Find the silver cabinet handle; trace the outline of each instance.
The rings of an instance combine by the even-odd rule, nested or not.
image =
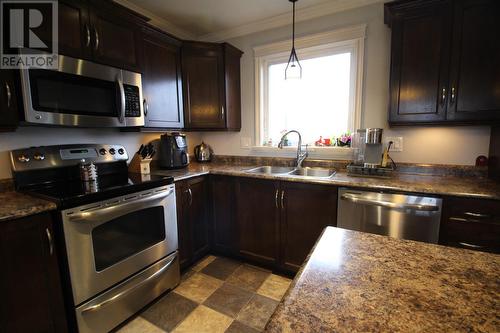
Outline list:
[[[482,246],[474,244],[463,242],[459,242],[458,244],[465,247],[473,249],[482,249],[486,247],[484,246]]]
[[[90,33],[90,29],[88,24],[86,24],[84,25],[86,36],[86,38],[85,47],[89,47],[90,46],[91,38]]]
[[[414,204],[404,204],[387,201],[370,199],[362,196],[351,193],[346,193],[341,196],[341,200],[344,200],[363,205],[381,206],[382,207],[394,209],[409,209],[423,211],[439,211],[439,206],[430,205]]]
[[[149,106],[146,99],[143,100],[144,115],[147,116],[149,108]]]
[[[49,246],[49,254],[52,256],[54,252],[54,245],[52,236],[50,230],[47,228],[45,229],[48,242]]]
[[[125,106],[126,108],[125,93],[124,86],[121,78],[117,78],[116,81],[117,85],[119,89],[120,95],[120,113],[118,117],[119,122],[123,124],[125,120]]]
[[[5,81],[5,86],[7,101],[7,108],[10,108],[11,104],[12,95],[10,85],[6,82]]]
[[[484,219],[488,219],[492,217],[491,215],[487,214],[478,213],[470,212],[464,212],[464,216],[465,215],[477,218]]]
[[[443,106],[446,100],[446,89],[444,86],[442,89],[441,103]]]
[[[103,307],[110,304],[115,302],[143,285],[148,282],[154,279],[163,273],[167,268],[171,266],[175,259],[176,259],[177,255],[176,255],[167,263],[157,271],[142,281],[134,285],[130,288],[125,290],[106,300],[98,304],[90,306],[82,310],[82,314],[93,311],[98,310]]]
[[[452,87],[451,90],[451,94],[450,101],[452,105],[455,101],[456,96],[455,91],[455,87]]]
[[[193,201],[193,197],[191,188],[188,188],[189,198],[189,206],[192,206]]]
[[[286,208],[284,206],[284,202],[285,190],[282,190],[281,197],[281,207],[282,209]]]
[[[278,209],[279,208],[278,203],[279,190],[277,189],[276,188],[275,197],[275,207]]]
[[[225,112],[224,106],[221,106],[221,119],[224,120],[224,116]]]
[[[94,47],[95,51],[97,51],[99,47],[99,43],[100,43],[98,30],[95,27],[93,28],[94,32],[95,41],[95,45]]]

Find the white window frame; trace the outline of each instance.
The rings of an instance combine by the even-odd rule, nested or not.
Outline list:
[[[299,59],[306,59],[334,54],[351,52],[351,75],[354,79],[350,90],[354,92],[351,96],[350,106],[355,112],[348,114],[349,130],[352,132],[361,127],[361,117],[364,58],[364,42],[366,34],[366,24],[364,24],[297,38],[295,44]],[[290,49],[290,40],[254,47],[255,65],[255,139],[253,151],[262,155],[283,156],[290,156],[297,148],[290,147],[280,150],[275,147],[262,146],[263,140],[266,135],[262,130],[268,119],[268,69],[271,64],[282,63],[288,60]],[[320,158],[338,158],[349,159],[353,156],[350,148],[336,147],[309,147],[310,156]]]

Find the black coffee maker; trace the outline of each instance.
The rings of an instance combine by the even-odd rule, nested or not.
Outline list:
[[[182,134],[178,132],[173,132],[171,133],[167,133],[161,136],[160,141],[160,147],[159,164],[160,168],[167,169],[174,169],[186,167],[189,163],[188,148],[185,134]]]

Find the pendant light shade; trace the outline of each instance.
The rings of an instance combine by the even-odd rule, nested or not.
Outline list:
[[[293,5],[293,10],[292,33],[292,47],[289,59],[285,71],[285,80],[292,79],[302,79],[302,68],[296,53],[295,46],[295,3],[299,0],[289,0]]]

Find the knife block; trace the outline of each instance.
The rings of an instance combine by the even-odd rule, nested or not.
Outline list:
[[[135,154],[131,162],[130,163],[128,168],[129,172],[134,173],[139,173],[143,175],[149,175],[150,173],[150,164],[152,160],[153,159],[149,158],[142,159],[140,155],[139,154]]]

